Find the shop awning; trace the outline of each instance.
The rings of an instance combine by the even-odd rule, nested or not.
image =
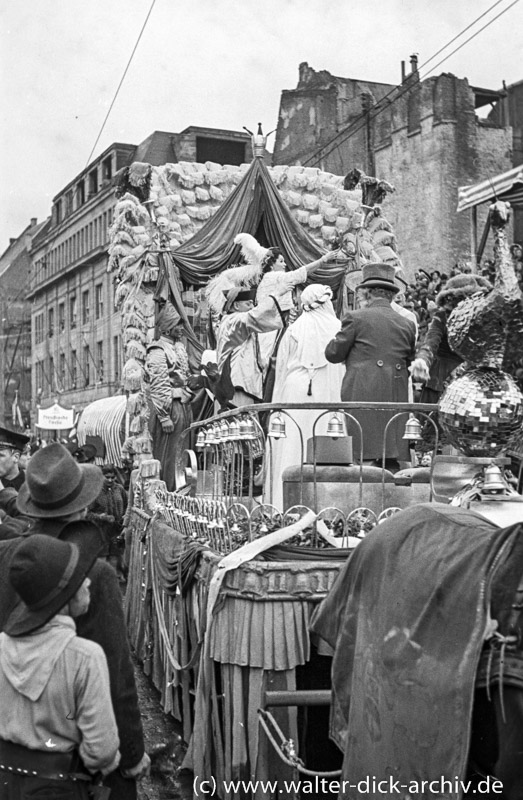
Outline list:
[[[458,204],[457,211],[460,212],[489,201],[502,200],[509,202],[514,206],[523,206],[523,164],[508,171],[474,185],[459,187],[458,192]]]

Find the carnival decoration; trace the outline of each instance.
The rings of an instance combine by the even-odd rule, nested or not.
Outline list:
[[[491,225],[494,233],[494,251],[496,270],[494,288],[487,295],[477,294],[463,300],[450,315],[448,323],[448,338],[451,348],[466,361],[439,401],[439,419],[450,442],[468,456],[496,456],[509,446],[512,439],[519,431],[523,422],[523,397],[515,381],[503,369],[513,352],[523,346],[523,310],[522,293],[517,280],[505,235],[505,229],[509,219],[509,204],[498,201],[490,206]]]

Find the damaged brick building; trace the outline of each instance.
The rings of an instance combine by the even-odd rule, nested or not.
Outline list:
[[[396,232],[398,245],[406,272],[410,276],[417,267],[447,271],[457,262],[471,260],[474,251],[471,218],[468,213],[456,214],[459,186],[472,184],[508,170],[522,163],[523,91],[520,83],[495,91],[470,86],[468,80],[447,73],[421,80],[416,57],[412,55],[409,73],[402,62],[402,80],[399,86],[333,76],[325,70],[316,71],[306,63],[300,64],[298,88],[282,92],[273,158],[273,165],[285,164],[319,168],[343,175],[356,168],[393,184],[396,193],[386,203],[386,212]],[[514,240],[523,241],[523,220],[516,215],[514,226]],[[486,208],[482,208],[478,217],[478,227],[485,220]],[[487,110],[487,115],[478,116],[478,109]]]

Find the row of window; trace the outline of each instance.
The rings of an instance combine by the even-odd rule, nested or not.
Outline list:
[[[112,156],[108,156],[99,166],[94,168],[85,176],[78,181],[75,187],[70,189],[65,195],[56,201],[53,210],[53,217],[55,224],[59,224],[66,217],[85,204],[87,200],[96,195],[100,188],[104,188],[111,180],[113,176]]]
[[[53,356],[35,363],[35,384],[37,392],[46,394],[88,387],[111,379],[104,372],[104,342],[100,341],[96,343],[94,355],[89,345],[85,346],[79,354],[74,348],[67,353],[60,352],[57,362]],[[120,338],[114,335],[112,344],[113,368],[112,382],[118,382],[121,374],[120,355]]]
[[[59,334],[66,329],[66,310],[65,301],[58,304],[58,316],[55,320],[55,306],[50,306],[47,311],[47,336],[52,337],[56,330],[55,325],[57,325]],[[94,319],[99,320],[103,318],[104,305],[103,292],[103,282],[94,286]],[[91,320],[91,310],[90,289],[81,292],[81,325],[88,324]],[[34,316],[35,336],[35,344],[43,343],[45,336],[45,330],[44,311]],[[77,299],[75,294],[70,296],[68,300],[69,309],[68,330],[76,327],[78,321],[77,316]]]
[[[97,247],[108,245],[108,229],[111,223],[113,211],[109,210],[100,215],[87,225],[63,242],[56,246],[43,256],[35,261],[34,266],[37,279],[42,280],[56,273],[90,252]]]

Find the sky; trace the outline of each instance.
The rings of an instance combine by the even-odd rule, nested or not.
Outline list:
[[[17,237],[35,216],[42,222],[50,213],[53,197],[114,141],[139,145],[153,130],[178,132],[191,125],[241,130],[262,122],[265,132],[276,128],[281,90],[296,88],[300,62],[339,76],[393,84],[401,81],[401,61],[417,53],[420,66],[489,8],[487,14],[419,72],[422,78],[448,71],[478,87],[496,89],[523,80],[523,0],[489,0],[375,0],[366,4],[356,0],[156,0],[98,144],[93,148],[154,0],[0,0],[0,142],[2,191],[0,197],[0,254],[8,247],[10,237]],[[438,66],[443,58],[506,8],[504,14]]]

